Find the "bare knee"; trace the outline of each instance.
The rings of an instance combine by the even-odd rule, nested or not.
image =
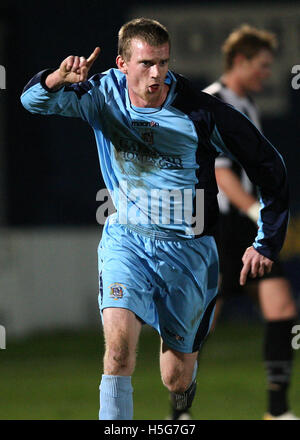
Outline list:
[[[164,385],[170,392],[181,393],[185,392],[189,387],[191,383],[192,379],[192,371],[189,375],[185,372],[183,366],[178,365],[165,372],[162,372],[162,381]]]
[[[161,341],[160,360],[160,367],[162,382],[170,392],[181,393],[185,392],[190,386],[193,378],[194,371],[197,366],[196,362],[197,360],[198,352],[190,353],[182,353],[169,348],[163,341]]]
[[[283,278],[276,278],[272,279],[263,280],[260,284],[259,291],[260,298],[260,302],[264,318],[268,320],[285,319],[289,319],[293,318],[297,315],[297,311],[295,302],[293,298],[291,290],[288,281]]]
[[[132,352],[129,348],[129,343],[124,339],[120,338],[112,342],[107,343],[104,358],[104,374],[115,375],[132,375],[135,365],[135,352]]]
[[[108,308],[103,310],[105,343],[104,368],[104,374],[111,375],[123,375],[130,376],[134,372],[136,357],[136,350],[141,327],[142,324],[137,319],[134,313],[128,310],[119,308]]]

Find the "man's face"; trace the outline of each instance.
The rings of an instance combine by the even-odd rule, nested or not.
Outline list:
[[[241,84],[246,92],[260,92],[263,88],[264,82],[270,77],[271,73],[271,69],[273,61],[273,55],[269,50],[263,49],[256,55],[250,59],[244,58],[240,65],[239,73]]]
[[[168,71],[169,55],[169,44],[167,43],[157,47],[151,46],[144,41],[139,39],[133,39],[131,42],[131,55],[130,60],[125,60],[119,56],[117,58],[117,64],[120,70],[127,75],[127,82],[129,94],[132,104],[141,107],[156,107],[161,106],[166,97],[167,91],[167,87],[164,82]]]

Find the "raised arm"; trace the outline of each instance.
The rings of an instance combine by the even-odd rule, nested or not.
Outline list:
[[[92,54],[87,58],[75,56],[69,56],[63,60],[58,69],[48,69],[41,72],[34,76],[25,87],[21,96],[21,101],[24,107],[32,113],[37,113],[49,115],[54,114],[58,114],[64,116],[79,117],[92,123],[102,105],[101,97],[94,87],[95,83],[91,80],[87,80],[88,73],[100,52],[100,48],[96,47]]]
[[[88,76],[88,73],[94,62],[98,57],[100,52],[100,48],[96,47],[92,54],[88,58],[75,56],[69,56],[65,59],[61,63],[59,68],[52,73],[48,75],[45,81],[46,86],[54,91],[66,85],[86,81]]]

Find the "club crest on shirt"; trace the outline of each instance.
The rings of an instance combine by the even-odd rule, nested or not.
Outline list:
[[[143,140],[146,144],[153,145],[154,143],[154,139],[152,131],[146,131],[141,133],[141,136]]]
[[[109,286],[110,292],[110,297],[114,299],[115,300],[121,299],[122,298],[124,294],[125,286],[120,283],[116,283],[118,282],[114,283]]]

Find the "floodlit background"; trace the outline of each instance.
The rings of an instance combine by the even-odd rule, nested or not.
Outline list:
[[[221,75],[220,45],[233,28],[245,22],[274,31],[278,37],[280,45],[271,80],[263,94],[256,100],[262,112],[264,132],[284,157],[289,174],[291,199],[291,222],[282,255],[287,276],[292,283],[293,291],[300,308],[300,218],[299,175],[300,153],[299,115],[300,91],[292,88],[292,66],[300,64],[300,2],[279,2],[177,1],[125,2],[118,0],[113,2],[68,0],[36,1],[2,0],[0,10],[0,64],[6,71],[6,88],[0,91],[0,324],[6,330],[6,349],[0,349],[0,419],[96,419],[98,410],[98,387],[102,368],[103,340],[98,308],[97,246],[101,237],[101,228],[96,221],[96,192],[104,186],[100,172],[93,132],[82,120],[32,115],[21,106],[20,97],[23,88],[34,74],[46,68],[55,67],[67,56],[72,54],[88,56],[98,44],[103,51],[90,72],[94,74],[115,66],[118,30],[126,20],[139,16],[155,17],[168,27],[172,40],[172,57],[171,68],[191,78],[203,88]],[[261,359],[262,323],[257,307],[249,298],[228,302],[214,335],[209,338],[200,359],[199,390],[192,413],[196,419],[260,419],[265,408],[265,377]],[[160,382],[158,366],[158,336],[150,329],[145,328],[141,337],[137,368],[134,378],[136,419],[163,419],[168,413],[167,393]],[[300,415],[299,351],[295,351],[295,364],[291,397],[294,411]]]

